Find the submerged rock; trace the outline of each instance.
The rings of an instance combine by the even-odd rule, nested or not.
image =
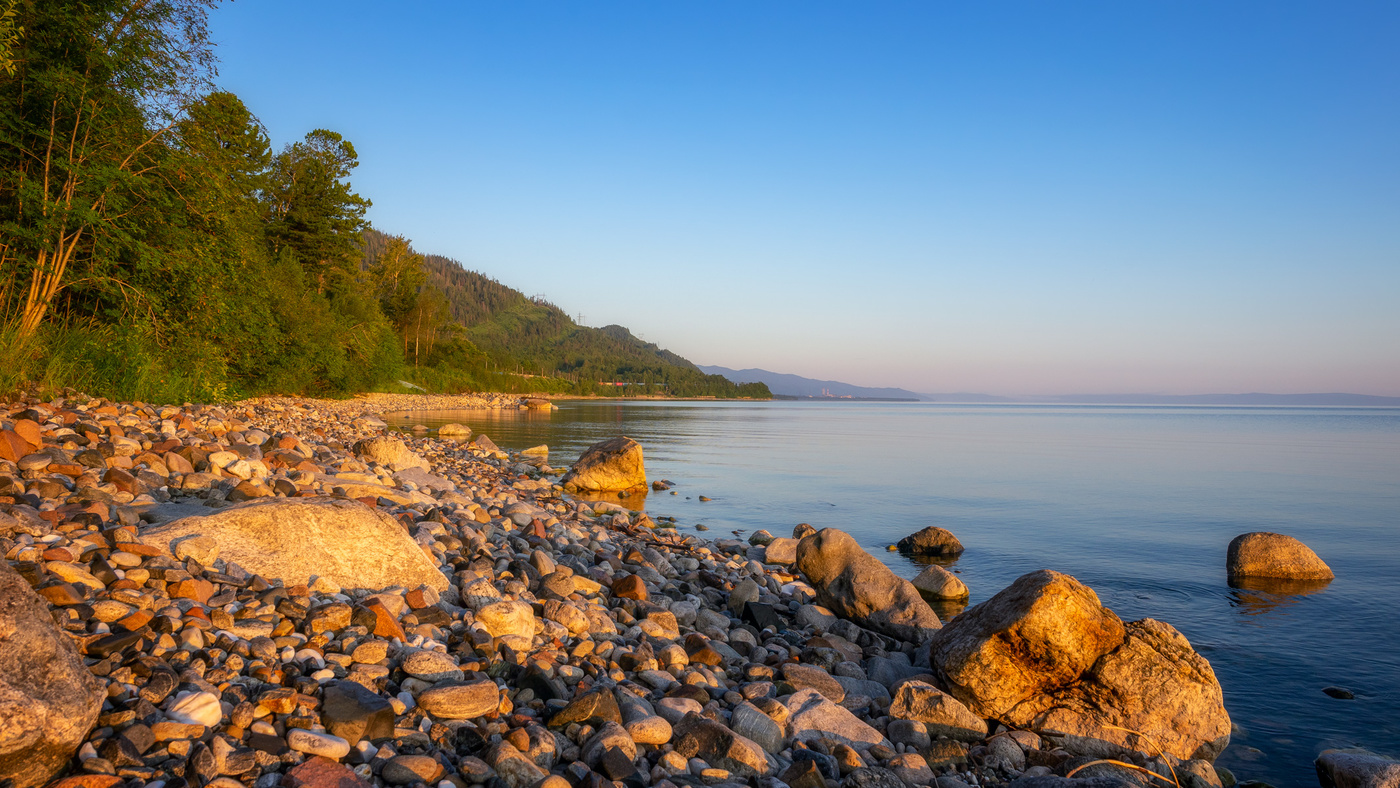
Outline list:
[[[1373,753],[1363,749],[1329,749],[1323,751],[1315,761],[1315,768],[1321,788],[1400,788],[1400,761]]]

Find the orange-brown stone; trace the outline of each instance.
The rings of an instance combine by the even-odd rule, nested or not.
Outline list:
[[[113,775],[89,774],[81,774],[63,778],[48,784],[48,788],[113,788],[123,782],[123,778]]]
[[[167,593],[172,598],[191,599],[205,605],[216,590],[212,582],[198,578],[183,580],[167,587]]]
[[[370,784],[356,774],[347,766],[320,756],[316,756],[287,771],[281,779],[281,788],[371,788]],[[99,788],[110,788],[110,786],[100,786]]]
[[[638,575],[626,575],[614,580],[611,587],[612,593],[614,597],[643,601],[647,601],[648,595],[644,583]]]
[[[0,458],[17,463],[19,459],[30,453],[31,447],[25,439],[13,431],[14,430],[0,430]]]
[[[377,601],[373,601],[366,605],[366,609],[373,613],[376,619],[373,634],[379,637],[390,638],[398,638],[402,640],[407,640],[406,635],[395,617],[383,604]]]
[[[15,422],[14,431],[30,445],[33,451],[39,451],[42,447],[42,439],[41,428],[36,422],[26,419],[20,419]]]

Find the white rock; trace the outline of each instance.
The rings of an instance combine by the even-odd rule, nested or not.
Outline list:
[[[223,711],[218,697],[212,693],[200,692],[179,695],[166,714],[172,720],[186,724],[196,724],[211,728],[218,726],[223,717]]]
[[[348,740],[325,733],[318,733],[303,729],[294,729],[287,731],[286,740],[288,745],[291,749],[312,755],[317,755],[337,760],[348,754],[351,748]]]

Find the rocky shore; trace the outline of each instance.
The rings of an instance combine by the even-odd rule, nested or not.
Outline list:
[[[1211,763],[1229,741],[1230,722],[1209,664],[1168,623],[1121,621],[1075,578],[1049,571],[1033,573],[949,622],[941,621],[919,592],[838,530],[787,525],[742,541],[683,535],[615,505],[575,498],[541,453],[512,455],[483,437],[391,436],[380,417],[389,411],[526,406],[512,396],[445,398],[380,395],[340,402],[264,398],[225,406],[163,407],[72,397],[8,402],[0,435],[0,727],[0,776],[18,788],[51,785],[67,788],[363,788],[369,784],[458,788],[678,788],[738,785],[799,788],[1229,786],[1235,778]],[[1365,755],[1331,755],[1339,769],[1378,768]]]

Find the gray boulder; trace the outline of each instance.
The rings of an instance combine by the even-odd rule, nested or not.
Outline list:
[[[817,592],[819,602],[840,616],[867,628],[898,639],[918,643],[930,639],[942,626],[937,616],[909,581],[899,577],[881,562],[863,550],[849,534],[833,528],[826,528],[801,540],[798,545],[796,565]]]
[[[63,770],[98,718],[105,695],[102,683],[87,670],[71,639],[56,628],[45,603],[7,562],[0,560],[0,779],[13,780],[15,788],[28,788],[45,784]]]
[[[1400,762],[1362,749],[1329,749],[1323,751],[1314,762],[1321,788],[1400,788]]]

